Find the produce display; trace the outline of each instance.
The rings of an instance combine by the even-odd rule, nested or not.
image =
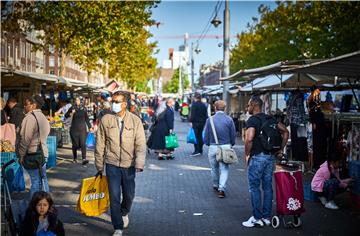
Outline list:
[[[0,152],[15,152],[15,148],[11,143],[9,140],[1,140],[0,143]]]
[[[57,115],[53,116],[55,117],[48,116],[48,120],[50,124],[51,128],[62,128],[63,126],[63,120],[61,116]]]

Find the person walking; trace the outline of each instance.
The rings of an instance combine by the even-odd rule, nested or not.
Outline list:
[[[207,146],[209,146],[208,156],[211,168],[211,173],[213,184],[213,190],[217,193],[219,198],[224,198],[229,171],[229,165],[222,162],[218,162],[216,159],[216,155],[218,147],[222,147],[227,148],[231,146],[235,145],[236,134],[235,127],[232,118],[224,113],[226,107],[226,103],[221,100],[215,102],[215,115],[210,118],[206,120],[205,128],[204,141]],[[216,143],[212,129],[210,119],[213,119],[214,128],[218,139],[218,144]]]
[[[36,153],[40,143],[45,159],[47,159],[48,155],[48,150],[46,142],[48,136],[50,132],[50,125],[47,119],[40,109],[44,104],[44,100],[38,95],[36,95],[26,99],[24,107],[26,114],[21,124],[20,133],[20,138],[19,143],[17,146],[18,149],[17,152],[19,156],[20,162],[23,166],[27,153]],[[27,171],[30,176],[31,181],[30,194],[30,199],[34,192],[41,191],[41,185],[46,192],[50,191],[49,190],[48,182],[46,174],[46,163],[41,167],[43,171],[39,171],[39,169],[27,169]],[[42,173],[42,177],[41,178],[40,173]]]
[[[14,98],[10,98],[7,102],[10,109],[10,116],[9,123],[10,123],[14,124],[16,129],[18,130],[25,115],[24,114],[24,108],[18,103],[17,99],[13,97]]]
[[[203,139],[202,134],[207,117],[207,108],[205,104],[201,102],[201,96],[199,93],[195,93],[195,100],[191,105],[190,120],[188,120],[192,123],[192,127],[194,130],[195,136],[197,141],[194,145],[194,151],[191,155],[192,157],[202,155],[203,151]]]
[[[250,99],[248,106],[248,111],[251,116],[248,120],[246,124],[245,151],[245,161],[248,166],[248,176],[249,190],[251,198],[252,210],[252,216],[246,221],[242,223],[243,226],[248,227],[270,225],[270,219],[272,211],[272,200],[273,196],[272,183],[272,178],[275,158],[274,153],[265,150],[262,146],[261,141],[259,136],[262,126],[270,117],[262,112],[261,114],[263,102],[259,97],[255,96]],[[290,133],[282,123],[278,123],[274,120],[278,131],[280,132],[282,140],[280,151],[275,155],[280,155],[287,142]],[[261,201],[262,197],[261,198],[260,184],[261,184],[264,196],[263,197],[263,202]]]
[[[89,118],[86,109],[83,105],[80,97],[77,97],[75,101],[75,105],[71,107],[65,115],[66,118],[72,117],[72,120],[70,128],[70,135],[72,142],[73,162],[76,163],[77,161],[77,149],[81,148],[82,156],[82,165],[86,165],[89,161],[86,158],[86,148],[87,126],[91,131],[91,126]]]
[[[146,152],[146,144],[145,135],[142,123],[139,117],[126,110],[127,106],[126,96],[120,92],[115,92],[112,97],[113,99],[112,109],[115,114],[107,114],[103,116],[96,134],[95,163],[99,175],[104,171],[104,164],[105,162],[106,174],[108,179],[110,199],[111,220],[115,231],[113,236],[121,236],[124,228],[127,228],[129,221],[128,215],[132,205],[135,194],[135,172],[142,172],[144,168]]]
[[[148,147],[158,153],[158,159],[161,160],[166,159],[164,158],[170,159],[174,158],[172,149],[166,149],[165,144],[165,136],[169,136],[169,134],[173,132],[174,126],[174,112],[173,108],[174,104],[174,100],[172,98],[168,98],[165,103],[160,105],[156,114],[155,122],[152,128],[152,132],[148,142]]]

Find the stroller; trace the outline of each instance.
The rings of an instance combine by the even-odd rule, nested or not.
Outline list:
[[[2,165],[1,170],[2,181],[1,196],[1,202],[4,207],[2,209],[2,219],[5,219],[5,223],[4,235],[9,235],[14,236],[18,235],[20,229],[20,225],[23,219],[28,203],[26,199],[16,200],[12,199],[12,198],[6,175],[6,168],[17,161],[13,159]]]
[[[16,236],[19,235],[20,230],[20,226],[23,220],[29,203],[28,199],[13,199],[10,190],[7,179],[6,173],[6,169],[17,160],[13,159],[2,165],[1,170],[2,182],[3,180],[1,191],[1,203],[5,207],[1,209],[4,211],[2,217],[7,222],[3,222],[5,226],[4,235]],[[44,180],[45,179],[41,178],[40,184],[40,189],[44,191]],[[40,168],[40,163],[38,163],[39,171],[42,178],[43,175],[42,168]]]
[[[274,174],[276,186],[276,205],[277,215],[272,217],[272,228],[278,228],[282,221],[285,227],[293,226],[297,228],[301,226],[301,222],[300,215],[305,211],[304,206],[304,193],[303,189],[302,176],[301,165],[283,159],[282,161],[276,164],[276,168]],[[286,222],[286,216],[292,216],[293,220]]]

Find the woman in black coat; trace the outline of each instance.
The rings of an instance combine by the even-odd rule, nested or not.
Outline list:
[[[168,158],[172,157],[172,152],[173,150],[166,149],[165,146],[165,136],[168,136],[173,131],[174,127],[174,112],[173,108],[174,104],[174,100],[172,98],[168,98],[166,102],[166,107],[163,111],[158,113],[156,119],[151,135],[148,142],[148,147],[151,149],[155,150],[155,152],[159,154],[158,155],[159,160],[161,160],[165,157],[169,157]]]
[[[75,105],[71,107],[65,115],[66,118],[72,116],[72,120],[70,130],[70,136],[72,141],[73,161],[75,163],[76,163],[77,155],[77,149],[81,148],[82,156],[82,164],[84,165],[88,163],[89,162],[86,158],[86,144],[87,130],[87,126],[91,131],[91,126],[87,112],[86,108],[82,105],[80,97],[77,97],[75,101]]]

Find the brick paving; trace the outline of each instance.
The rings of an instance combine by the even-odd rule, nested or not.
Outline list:
[[[343,209],[338,211],[331,211],[323,208],[319,203],[305,202],[306,211],[302,217],[303,226],[299,228],[287,228],[274,229],[270,227],[247,229],[240,224],[249,217],[251,212],[247,182],[246,171],[241,160],[239,164],[231,165],[226,198],[220,200],[213,191],[210,176],[210,171],[207,156],[207,148],[204,149],[204,157],[188,157],[193,150],[193,146],[186,143],[186,134],[190,126],[189,124],[176,120],[175,131],[179,136],[180,147],[175,151],[175,160],[157,160],[154,154],[150,153],[147,158],[145,172],[137,174],[136,181],[136,196],[130,216],[130,227],[124,231],[124,235],[143,236],[188,236],[197,235],[201,236],[212,235],[230,236],[245,235],[314,235],[318,236],[339,235],[359,235],[360,229],[358,225],[360,221],[359,213],[352,212],[347,206],[346,201],[342,204]],[[86,217],[76,212],[74,208],[77,201],[81,183],[81,179],[95,174],[94,160],[92,151],[88,152],[90,163],[86,166],[71,163],[71,149],[67,146],[58,150],[58,157],[64,160],[59,160],[56,167],[48,171],[49,183],[61,218],[65,225],[66,235],[83,235],[90,236],[109,235],[113,233],[109,212],[98,217]],[[243,146],[240,141],[235,148],[242,161],[243,155]],[[275,203],[273,209],[275,213]]]

